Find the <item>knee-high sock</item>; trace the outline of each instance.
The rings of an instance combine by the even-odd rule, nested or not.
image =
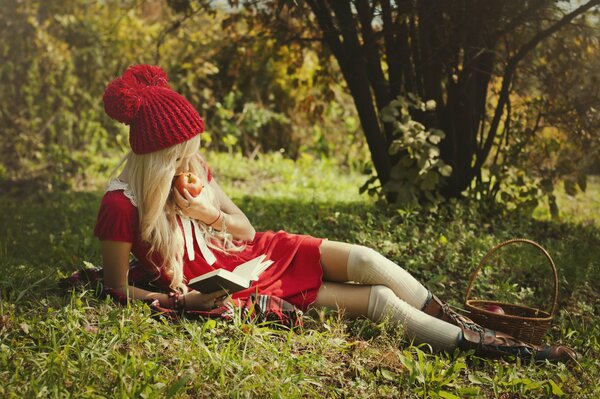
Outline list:
[[[418,309],[422,308],[428,297],[429,291],[408,272],[376,251],[370,248],[358,245],[353,245],[350,250],[347,265],[348,276],[350,280],[360,283],[374,285],[384,285],[392,289],[396,296],[405,301],[412,306]]]
[[[368,312],[368,316],[371,320],[378,321],[387,317],[403,326],[408,337],[413,338],[416,342],[430,344],[434,349],[451,352],[457,347],[459,338],[462,330],[458,327],[431,316],[415,308],[399,298],[395,294],[390,288],[380,285],[373,285],[371,289],[369,300]]]

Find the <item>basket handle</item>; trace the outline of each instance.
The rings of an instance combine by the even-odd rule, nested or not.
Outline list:
[[[481,268],[488,258],[489,258],[499,249],[510,244],[517,243],[527,243],[539,249],[546,257],[552,268],[554,279],[554,295],[552,307],[550,311],[550,315],[553,316],[557,305],[558,289],[558,279],[556,267],[551,257],[545,249],[537,243],[531,240],[517,238],[519,239],[514,239],[508,240],[497,245],[493,248],[485,255],[472,275],[466,294],[465,303],[469,300],[471,291],[473,287],[476,278]]]

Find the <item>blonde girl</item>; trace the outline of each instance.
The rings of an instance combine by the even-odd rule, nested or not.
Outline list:
[[[453,311],[405,270],[377,252],[367,247],[281,231],[256,232],[248,218],[221,189],[199,152],[201,134],[204,130],[204,122],[192,105],[182,96],[170,88],[165,72],[159,66],[135,65],[108,84],[103,98],[106,112],[112,118],[129,125],[131,150],[118,177],[110,181],[101,203],[94,232],[101,242],[105,286],[133,298],[158,300],[162,306],[188,310],[210,310],[229,301],[243,300],[254,292],[279,297],[304,310],[313,307],[343,308],[349,315],[364,316],[376,321],[386,317],[398,323],[409,337],[440,350],[474,349],[477,355],[492,357],[514,356],[526,359],[564,361],[576,358],[574,352],[565,346],[539,346],[526,343],[505,334],[488,329]],[[225,292],[203,293],[189,289],[186,284],[190,279],[219,268],[231,270],[240,264],[263,254],[274,262],[251,287],[228,296]],[[142,289],[128,283],[128,265],[131,252],[148,272],[154,275],[161,293]],[[172,188],[173,177],[183,172],[192,172],[201,178],[204,187],[200,195],[193,197],[186,191],[182,194]]]

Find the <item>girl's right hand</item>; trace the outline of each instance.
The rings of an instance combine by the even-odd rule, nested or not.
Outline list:
[[[218,208],[207,202],[203,193],[206,191],[202,191],[199,196],[194,197],[189,194],[188,190],[184,188],[184,196],[176,188],[172,188],[172,194],[174,197],[176,204],[184,215],[191,218],[199,220],[204,223],[209,223],[216,218],[220,216],[220,212]]]
[[[197,291],[191,291],[184,295],[185,309],[192,310],[211,310],[224,305],[228,302],[230,298],[226,295],[229,293],[225,290],[221,290],[210,294],[203,294]]]

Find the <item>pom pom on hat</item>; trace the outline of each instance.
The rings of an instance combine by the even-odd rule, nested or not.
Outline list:
[[[116,120],[130,126],[130,135],[129,140],[133,152],[140,154],[156,151],[188,140],[204,131],[204,122],[192,105],[182,96],[171,89],[168,84],[168,77],[161,67],[141,64],[129,67],[121,76],[109,83],[103,96],[104,107],[107,115]]]
[[[169,87],[167,75],[161,67],[157,66],[143,64],[132,66],[127,69],[122,78],[135,82],[139,85],[163,87]]]
[[[138,112],[142,102],[141,94],[137,84],[133,84],[122,78],[117,78],[108,85],[103,96],[104,106],[105,112],[112,118],[122,123],[130,125],[136,116]]]

